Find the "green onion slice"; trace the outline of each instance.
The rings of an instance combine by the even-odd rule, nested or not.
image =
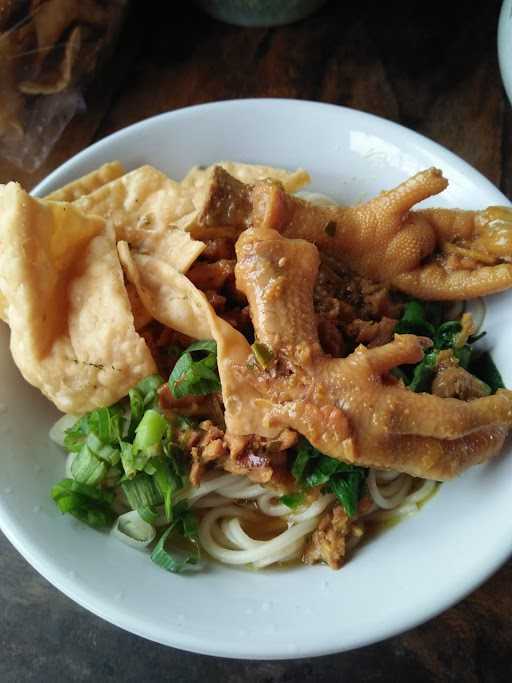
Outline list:
[[[111,533],[117,538],[129,546],[142,549],[148,546],[154,539],[156,535],[156,531],[153,526],[142,519],[137,511],[131,511],[118,516]]]

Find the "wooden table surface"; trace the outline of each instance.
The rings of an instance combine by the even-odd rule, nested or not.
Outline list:
[[[154,114],[201,102],[244,97],[289,97],[329,102],[367,111],[408,126],[452,150],[474,166],[510,197],[512,193],[512,112],[501,85],[496,54],[496,32],[500,1],[493,0],[465,3],[432,0],[428,3],[331,0],[321,11],[303,22],[277,29],[242,29],[215,22],[189,4],[179,17],[170,2],[165,11],[143,2],[135,3],[111,65],[88,94],[88,110],[74,119],[42,168],[31,175],[0,161],[0,182],[17,178],[28,188],[82,148],[112,132]],[[99,680],[148,681],[173,679],[179,681],[293,681],[305,678],[324,681],[359,680],[399,680],[512,681],[512,562],[508,564],[461,603],[425,625],[380,644],[349,653],[313,660],[271,663],[232,662],[183,653],[148,642],[114,628],[81,609],[50,586],[21,559],[4,538],[0,538],[0,681]],[[478,553],[478,537],[473,551]]]

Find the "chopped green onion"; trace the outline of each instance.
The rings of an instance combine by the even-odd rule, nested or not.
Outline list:
[[[73,426],[66,430],[66,433],[64,439],[64,446],[68,451],[79,452],[82,446],[85,442],[86,436],[89,432],[89,426],[88,415],[84,415],[75,422]]]
[[[138,472],[149,470],[147,474],[152,474],[149,464],[150,459],[154,456],[153,449],[147,449],[141,452],[136,451],[133,444],[123,441],[120,442],[121,452],[121,461],[125,474],[128,479],[132,479]]]
[[[94,528],[104,528],[110,525],[114,520],[115,516],[110,506],[113,500],[113,494],[109,492],[69,479],[63,479],[52,487],[51,494],[52,498],[62,513],[69,513]]]
[[[137,426],[143,417],[144,411],[144,398],[141,392],[137,388],[129,389],[128,395],[130,403],[130,424],[128,436],[133,438],[133,435]]]
[[[138,513],[143,520],[149,524],[153,524],[159,519],[159,514],[152,509],[151,507],[147,506],[142,506],[137,509]]]
[[[117,406],[97,409],[88,414],[89,431],[93,431],[104,444],[116,444],[121,437],[122,429],[122,417],[120,408]]]
[[[156,535],[156,531],[153,526],[142,519],[137,511],[130,511],[119,516],[112,530],[112,534],[126,544],[136,548],[142,549],[149,545],[154,539]]]
[[[133,444],[135,452],[142,451],[160,443],[169,426],[167,420],[159,413],[153,409],[147,409],[137,428]]]
[[[187,511],[174,518],[173,522],[160,538],[151,555],[152,561],[162,568],[173,573],[181,573],[187,570],[196,570],[200,568],[200,554],[198,542],[198,528],[197,521],[192,512]],[[186,544],[186,549],[182,548]]]
[[[73,415],[65,414],[58,420],[55,423],[50,430],[49,436],[52,441],[62,447],[64,447],[65,443],[66,434],[77,422],[79,418]]]
[[[251,347],[255,358],[259,365],[264,369],[268,368],[274,359],[274,355],[272,351],[269,347],[262,343],[258,342],[254,342]]]
[[[104,445],[98,437],[92,432],[87,435],[85,444],[98,458],[112,465],[114,465],[118,463],[120,459],[120,450],[109,445]]]
[[[71,472],[75,480],[83,484],[94,486],[100,483],[105,477],[107,473],[107,467],[106,463],[101,461],[96,457],[88,446],[84,445],[78,454],[75,456],[71,465]]]
[[[217,353],[217,343],[213,340],[198,340],[187,347],[185,351],[190,353],[200,351],[216,355]]]
[[[171,459],[167,457],[157,457],[152,459],[152,463],[155,469],[154,477],[154,481],[163,498],[164,504],[164,511],[168,522],[172,517],[172,511],[171,507],[172,501],[172,494],[183,486],[183,480],[172,470],[171,463]]]
[[[126,480],[121,483],[122,488],[128,502],[132,509],[137,510],[148,507],[151,508],[156,505],[162,504],[163,498],[152,477],[144,473],[139,473],[132,479]]]
[[[158,389],[164,384],[164,381],[160,375],[157,374],[151,375],[145,378],[138,383],[135,388],[141,395],[143,399],[144,405],[146,407],[150,406],[154,401],[156,397]]]

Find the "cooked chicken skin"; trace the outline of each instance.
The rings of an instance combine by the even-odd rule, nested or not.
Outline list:
[[[439,169],[431,168],[419,173],[392,190],[382,193],[368,202],[352,207],[316,205],[287,194],[278,182],[266,180],[251,186],[241,183],[218,166],[214,171],[209,192],[195,223],[209,229],[214,225],[242,229],[253,227],[275,229],[285,236],[306,239],[365,277],[388,284],[409,294],[431,300],[452,300],[472,298],[498,292],[512,286],[512,212],[508,207],[491,207],[479,212],[441,209],[410,211],[415,204],[444,190],[448,183]]]
[[[393,342],[371,349],[360,346],[348,358],[338,359],[324,355],[319,342],[313,307],[313,288],[319,264],[318,249],[306,240],[285,238],[278,231],[266,229],[250,229],[243,232],[236,245],[238,260],[236,270],[237,287],[247,296],[257,339],[272,351],[274,361],[265,370],[257,366],[238,368],[248,382],[273,405],[271,418],[302,433],[315,446],[328,455],[363,466],[392,469],[420,477],[442,480],[454,477],[470,466],[485,461],[499,452],[512,421],[512,391],[500,390],[496,395],[480,398],[469,402],[412,392],[390,376],[389,371],[397,365],[419,363],[430,340],[412,335],[395,335]]]

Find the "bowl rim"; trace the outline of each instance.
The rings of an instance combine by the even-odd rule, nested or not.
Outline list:
[[[512,105],[512,0],[503,0],[499,16],[497,37],[498,59],[500,71],[504,88],[509,100]]]
[[[0,528],[19,553],[50,583],[74,601],[99,617],[127,631],[156,642],[191,652],[240,659],[258,659],[269,660],[311,657],[320,656],[363,647],[400,634],[433,618],[464,598],[476,589],[498,570],[512,553],[512,543],[499,542],[498,548],[487,563],[482,564],[479,572],[473,573],[472,580],[464,583],[460,590],[446,594],[440,591],[429,607],[411,614],[398,625],[374,628],[370,636],[361,637],[344,647],[337,646],[332,643],[305,647],[301,654],[279,651],[270,653],[258,652],[250,648],[244,652],[239,646],[234,654],[223,646],[210,643],[192,633],[173,631],[167,639],[138,627],[135,615],[130,616],[118,606],[113,604],[103,605],[91,596],[89,589],[62,575],[61,571],[53,566],[50,553],[46,553],[23,532],[22,526],[11,524],[0,501]],[[62,164],[44,179],[32,191],[32,195],[40,197],[51,190],[61,176],[78,163],[113,141],[120,141],[135,129],[143,129],[158,121],[175,119],[203,113],[213,109],[220,110],[234,107],[271,107],[285,103],[294,106],[314,110],[326,108],[358,115],[364,120],[377,122],[418,142],[424,144],[450,162],[455,162],[460,169],[470,171],[473,177],[477,176],[482,187],[502,196],[504,204],[510,204],[507,198],[484,176],[459,157],[441,145],[418,133],[399,124],[372,114],[332,104],[284,98],[250,98],[228,100],[185,107],[146,118],[111,134],[82,150]]]

